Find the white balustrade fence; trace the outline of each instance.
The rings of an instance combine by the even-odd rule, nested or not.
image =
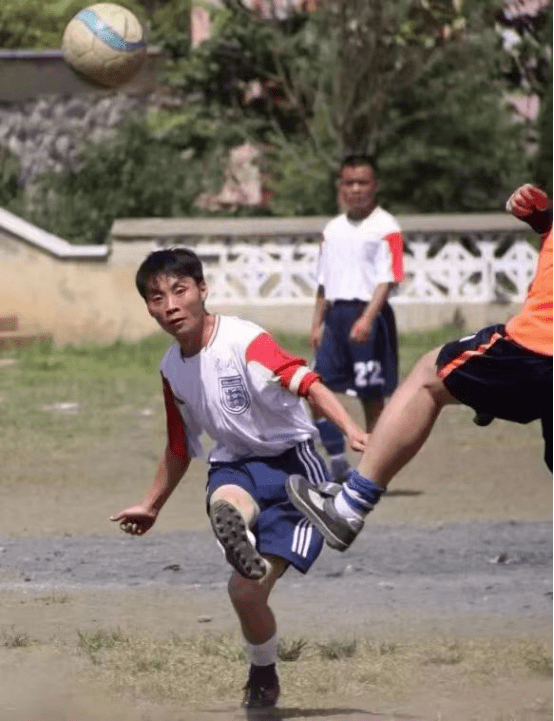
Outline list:
[[[467,303],[508,302],[522,302],[535,272],[537,252],[528,241],[529,232],[523,227],[504,231],[418,232],[405,232],[405,280],[399,287],[391,301],[396,304],[463,302]],[[304,304],[314,298],[317,286],[317,263],[319,240],[318,236],[297,234],[279,238],[251,237],[246,241],[237,236],[211,242],[194,238],[157,238],[155,247],[182,245],[194,248],[203,261],[211,299],[216,302],[238,304]]]

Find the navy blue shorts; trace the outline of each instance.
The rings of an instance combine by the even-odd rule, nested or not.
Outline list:
[[[207,496],[208,501],[215,490],[222,485],[231,484],[239,486],[248,492],[256,501],[261,509],[255,526],[251,529],[256,537],[257,549],[261,555],[273,555],[284,559],[305,574],[320,554],[323,544],[323,538],[317,529],[291,504],[286,491],[285,482],[287,477],[293,474],[301,474],[315,485],[329,481],[328,471],[323,460],[315,449],[312,441],[304,441],[277,456],[248,458],[237,462],[211,464],[208,473]]]
[[[440,350],[437,360],[438,373],[450,393],[462,403],[472,408],[478,413],[484,413],[503,419],[524,424],[541,418],[546,447],[545,459],[552,468],[552,407],[553,390],[552,357],[541,355],[520,346],[506,336],[504,325],[495,325],[482,329],[473,335],[448,343]]]
[[[336,301],[327,310],[324,329],[320,344],[316,351],[314,370],[319,373],[324,384],[336,392],[344,392],[352,389],[361,400],[377,400],[390,396],[398,384],[398,366],[397,335],[394,314],[391,306],[387,303],[375,319],[369,339],[364,343],[354,343],[349,336],[352,327],[368,304],[364,301]]]

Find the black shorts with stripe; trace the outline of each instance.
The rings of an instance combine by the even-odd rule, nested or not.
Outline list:
[[[450,393],[462,403],[472,408],[478,413],[524,424],[540,418],[545,444],[545,461],[552,471],[552,438],[553,392],[552,357],[541,355],[520,346],[507,337],[504,325],[495,325],[483,329],[473,335],[446,344],[440,351],[437,358],[438,373]]]

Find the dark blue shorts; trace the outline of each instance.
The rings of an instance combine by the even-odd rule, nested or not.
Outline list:
[[[390,396],[398,384],[398,366],[397,335],[394,314],[391,306],[387,303],[375,319],[370,337],[365,343],[355,343],[349,338],[351,327],[360,316],[367,305],[365,301],[336,301],[328,309],[325,318],[325,325],[321,341],[315,355],[315,369],[320,375],[324,384],[336,392],[344,392],[352,389],[360,399],[377,400]]]
[[[483,329],[473,335],[448,343],[440,350],[437,360],[438,373],[451,394],[462,403],[472,408],[478,413],[484,413],[506,420],[525,424],[541,418],[546,447],[545,459],[552,468],[552,436],[553,390],[552,357],[541,355],[520,346],[506,336],[504,325],[495,325]]]
[[[252,530],[257,539],[257,548],[260,554],[277,556],[286,560],[302,573],[306,573],[322,551],[323,538],[319,532],[289,501],[285,485],[286,478],[293,474],[301,474],[315,485],[329,481],[328,471],[323,460],[315,449],[312,441],[304,441],[278,456],[250,458],[232,463],[213,463],[208,470],[207,499],[222,485],[233,484],[245,489],[256,501],[260,508],[260,514]]]

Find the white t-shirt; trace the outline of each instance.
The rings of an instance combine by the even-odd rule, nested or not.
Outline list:
[[[207,345],[195,356],[184,358],[177,343],[169,347],[160,364],[166,405],[169,445],[177,455],[192,457],[202,455],[201,436],[204,431],[217,443],[208,454],[208,462],[233,461],[253,456],[276,456],[300,442],[317,436],[317,430],[309,417],[301,399],[319,376],[308,368],[305,361],[281,349],[272,337],[259,326],[235,317],[215,316],[216,320],[213,333]]]
[[[360,221],[352,221],[344,213],[330,221],[324,228],[318,267],[318,284],[324,287],[325,298],[330,301],[359,299],[366,302],[370,300],[377,285],[382,283],[399,282],[403,278],[402,261],[402,237],[399,225],[391,214],[377,206],[368,217]]]

